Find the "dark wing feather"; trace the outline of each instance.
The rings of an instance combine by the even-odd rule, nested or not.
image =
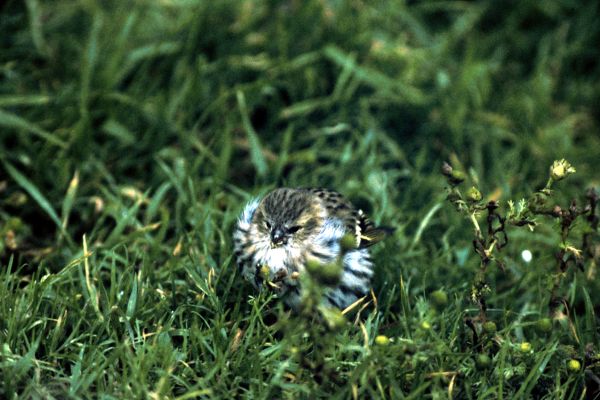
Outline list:
[[[375,244],[382,240],[388,235],[394,232],[394,228],[384,227],[376,227],[366,216],[361,210],[358,210],[338,192],[324,188],[311,188],[305,189],[317,196],[324,202],[326,207],[332,215],[344,221],[347,231],[355,235],[358,248],[365,248]]]
[[[393,234],[396,228],[386,227],[377,227],[365,216],[361,209],[358,211],[359,217],[358,222],[360,230],[360,241],[358,247],[363,248],[369,247],[383,240],[387,236]]]

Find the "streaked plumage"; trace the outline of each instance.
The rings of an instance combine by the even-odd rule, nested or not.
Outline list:
[[[325,297],[328,302],[335,306],[343,309],[368,293],[373,272],[373,263],[368,251],[368,247],[384,238],[391,231],[386,228],[376,228],[361,211],[356,209],[340,194],[331,190],[320,188],[281,188],[274,190],[261,199],[257,198],[246,205],[234,230],[234,250],[237,263],[244,277],[258,289],[268,283],[264,281],[261,268],[268,267],[269,281],[278,283],[274,287],[290,307],[297,307],[300,297],[300,289],[297,275],[303,273],[307,262],[313,260],[323,264],[335,261],[341,253],[340,240],[348,232],[356,238],[355,247],[346,252],[343,257],[343,271],[340,283],[327,291]]]

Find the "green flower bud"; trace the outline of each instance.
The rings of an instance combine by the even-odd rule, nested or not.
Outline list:
[[[570,372],[579,372],[581,368],[581,364],[578,360],[574,359],[568,360],[567,367]]]
[[[305,268],[308,273],[312,275],[315,275],[319,273],[319,269],[321,268],[322,264],[319,262],[313,259],[308,259],[305,265]]]
[[[346,234],[341,238],[340,242],[340,246],[342,250],[342,252],[346,252],[350,250],[356,249],[357,245],[355,236],[351,234]]]
[[[326,322],[329,329],[334,331],[340,329],[346,324],[346,320],[344,316],[340,310],[334,307],[320,306],[319,308]]]
[[[321,272],[321,282],[326,285],[334,285],[340,282],[342,272],[342,266],[338,263],[330,263],[322,266]]]
[[[550,177],[555,181],[559,181],[576,172],[575,168],[567,161],[564,159],[554,161],[554,162],[550,168]]]
[[[482,195],[481,193],[476,187],[472,186],[467,192],[466,195],[468,200],[472,202],[478,202],[482,199]]]
[[[551,170],[551,175],[553,179],[557,181],[562,179],[564,178],[566,174],[566,170],[563,164],[556,164]]]
[[[465,176],[463,172],[454,169],[451,165],[446,162],[444,162],[441,170],[442,174],[448,178],[448,182],[452,185],[457,185],[464,181],[465,180]]]
[[[334,285],[338,283],[341,277],[342,271],[342,266],[338,263],[322,264],[318,262],[313,260],[309,260],[306,264],[306,269],[312,277],[313,279],[322,284],[327,285]]]
[[[479,368],[486,369],[490,367],[492,363],[492,361],[490,357],[486,354],[478,354],[476,358],[476,364]]]
[[[421,326],[422,329],[426,330],[430,330],[431,328],[431,324],[429,322],[425,321],[423,321],[420,326]]]
[[[553,325],[552,320],[549,318],[543,318],[539,320],[538,320],[536,324],[536,327],[538,331],[544,333],[548,333],[552,331]]]
[[[435,306],[442,308],[446,306],[448,303],[448,297],[446,293],[442,290],[437,290],[431,293],[431,299]]]
[[[496,333],[497,329],[497,326],[495,322],[491,321],[486,321],[483,325],[483,329],[486,333],[491,334],[492,334]]]
[[[379,345],[380,346],[385,346],[389,345],[390,341],[390,340],[387,336],[383,335],[378,335],[375,339],[375,344]]]
[[[453,170],[451,174],[451,178],[453,182],[458,184],[459,183],[463,182],[465,179],[465,175],[462,171],[458,170]]]
[[[259,272],[259,276],[264,280],[269,280],[270,278],[270,270],[268,266],[269,265],[263,264],[260,269]]]
[[[527,353],[531,352],[532,348],[531,344],[528,342],[522,342],[520,345],[519,350],[523,353]]]

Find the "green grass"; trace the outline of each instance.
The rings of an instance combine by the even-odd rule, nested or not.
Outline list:
[[[597,396],[600,384],[600,282],[598,278],[598,231],[590,233],[597,253],[587,255],[583,271],[568,268],[559,290],[568,306],[547,333],[535,328],[539,319],[550,316],[548,306],[560,240],[557,221],[540,217],[535,231],[509,228],[509,244],[502,251],[506,272],[492,265],[488,272],[488,317],[497,323],[497,333],[485,333],[477,322],[478,344],[465,321],[478,315],[478,307],[468,299],[478,266],[470,224],[445,201],[445,181],[439,170],[444,159],[465,170],[486,197],[520,200],[545,185],[551,161],[565,157],[578,169],[576,174],[557,185],[554,199],[565,209],[573,197],[582,205],[586,188],[599,186],[600,126],[599,6],[593,1],[438,2],[238,1],[10,1],[0,7],[0,392],[2,398],[299,398],[581,398]],[[268,293],[255,294],[232,263],[231,229],[243,205],[253,196],[282,185],[335,187],[380,222],[397,227],[394,237],[375,248],[377,309],[372,305],[340,326],[331,327],[317,315],[293,315]],[[569,240],[577,248],[589,224],[580,218]],[[431,294],[441,288],[448,296],[447,304],[434,304]],[[520,257],[523,249],[531,249],[534,260],[527,265]],[[374,343],[378,334],[392,338],[387,346]],[[572,358],[582,363],[579,372],[567,369]],[[531,351],[521,351],[522,342],[531,343]]]

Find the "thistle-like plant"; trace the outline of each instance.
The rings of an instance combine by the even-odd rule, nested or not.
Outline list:
[[[471,288],[470,298],[479,308],[478,321],[468,320],[467,324],[477,339],[477,332],[474,322],[485,324],[487,307],[486,300],[488,294],[491,290],[486,279],[486,273],[491,262],[495,262],[504,272],[504,265],[498,253],[509,243],[508,226],[527,227],[531,232],[538,225],[550,218],[558,221],[560,240],[559,248],[555,256],[556,262],[556,269],[550,289],[549,312],[555,318],[560,317],[560,304],[567,306],[565,299],[559,295],[559,289],[569,267],[575,266],[583,270],[586,257],[593,260],[598,257],[595,253],[593,242],[598,229],[598,217],[596,213],[598,194],[595,189],[589,189],[586,195],[587,204],[583,207],[578,207],[575,199],[565,208],[553,202],[554,185],[576,172],[575,168],[566,160],[562,159],[556,161],[551,165],[546,185],[528,198],[516,201],[508,200],[502,205],[499,201],[493,200],[486,201],[479,189],[475,186],[465,189],[463,184],[467,179],[465,174],[445,162],[442,167],[442,174],[447,178],[447,200],[454,205],[457,211],[468,219],[473,227],[473,247],[480,260],[479,266]],[[589,226],[583,236],[582,245],[578,248],[570,240],[570,236],[577,220],[585,216]]]

